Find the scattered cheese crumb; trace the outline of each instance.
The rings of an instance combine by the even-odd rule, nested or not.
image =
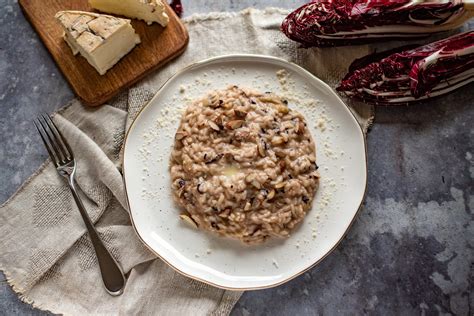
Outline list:
[[[316,127],[320,129],[321,131],[325,131],[326,129],[326,120],[325,122],[324,118],[319,118],[316,123]]]
[[[276,260],[274,259],[273,258],[272,263],[278,270],[279,266]]]
[[[285,69],[281,69],[277,71],[276,74],[278,80],[283,89],[284,90],[288,90],[288,86],[287,88],[289,74]]]

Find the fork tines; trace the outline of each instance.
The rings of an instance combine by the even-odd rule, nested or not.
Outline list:
[[[34,123],[39,133],[52,160],[56,167],[67,163],[73,160],[73,154],[71,149],[63,136],[54,123],[48,115],[43,114],[35,119]]]

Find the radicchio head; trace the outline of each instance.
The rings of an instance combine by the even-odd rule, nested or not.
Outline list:
[[[444,94],[454,90],[462,86],[474,81],[474,30],[416,48],[399,51],[392,50],[390,55],[382,53],[367,56],[354,62],[350,67],[350,71],[343,79],[337,89],[349,96],[379,104],[401,104]]]
[[[461,0],[444,1],[384,0],[378,1],[344,0],[317,0],[304,5],[288,15],[281,25],[281,30],[291,39],[302,43],[304,47],[317,46],[331,46],[353,44],[361,44],[383,38],[419,38],[434,33],[454,29],[458,27],[471,17],[470,13],[465,9]]]

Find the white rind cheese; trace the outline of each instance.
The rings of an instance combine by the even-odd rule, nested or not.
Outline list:
[[[55,16],[63,27],[64,31],[64,39],[71,48],[74,55],[79,53],[102,75],[134,48],[136,44],[140,43],[140,39],[131,25],[130,20],[118,18],[106,15],[80,11],[60,11]]]
[[[162,0],[89,0],[89,4],[95,9],[107,13],[121,15],[132,18],[143,20],[149,25],[156,22],[164,27],[169,23],[169,18],[165,11],[165,7]]]

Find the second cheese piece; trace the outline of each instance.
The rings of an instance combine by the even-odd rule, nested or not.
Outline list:
[[[132,18],[143,20],[149,24],[156,22],[164,27],[169,23],[169,18],[165,11],[165,7],[161,0],[89,0],[89,3],[93,8],[106,13],[121,15]]]
[[[140,43],[140,39],[131,25],[130,20],[118,18],[110,16],[80,11],[60,11],[55,16],[61,24],[65,32],[64,39],[71,48],[74,54],[79,53],[102,75],[134,48],[136,44]]]

